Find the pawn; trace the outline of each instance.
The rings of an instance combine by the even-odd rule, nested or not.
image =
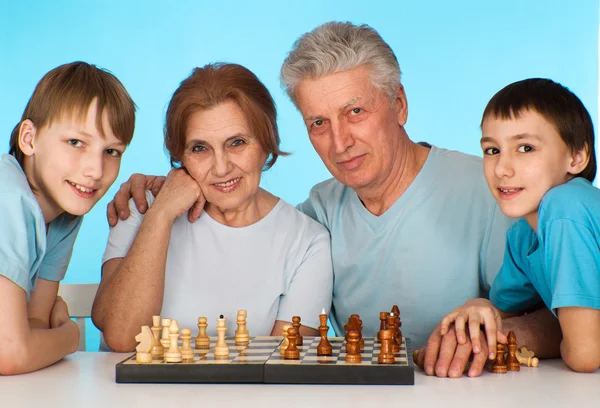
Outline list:
[[[378,363],[384,363],[391,364],[395,363],[395,356],[393,352],[392,345],[392,340],[393,334],[391,330],[381,330],[378,334],[381,342],[381,347],[380,352],[378,356]]]
[[[505,344],[497,343],[497,349],[495,361],[493,364],[492,368],[492,372],[495,373],[506,373],[508,369],[508,368],[504,360],[504,354],[507,348],[503,345]]]
[[[194,362],[194,352],[191,346],[191,329],[185,328],[181,330],[182,350],[181,348],[182,362]]]
[[[136,348],[136,362],[141,364],[152,363],[152,356],[151,352],[153,348],[154,342],[154,336],[152,332],[148,326],[143,326],[140,333],[135,337],[135,341],[140,342]]]
[[[361,363],[360,344],[359,334],[357,330],[352,330],[348,332],[348,340],[346,344],[346,362],[351,363]]]
[[[210,338],[206,335],[207,326],[208,326],[206,317],[199,317],[197,326],[198,326],[199,331],[198,335],[195,340],[195,345],[196,349],[201,350],[208,350],[210,347]]]
[[[249,334],[246,326],[247,310],[238,310],[237,319],[237,329],[235,332],[235,343],[239,345],[245,345],[249,343]]]
[[[172,320],[169,329],[170,348],[164,353],[164,358],[165,362],[172,363],[180,363],[182,360],[182,355],[180,350],[178,346],[179,332],[179,328],[178,324],[176,320]]]
[[[284,353],[284,359],[289,360],[289,359],[298,360],[300,357],[300,353],[296,346],[297,344],[297,331],[295,327],[290,327],[288,330],[288,334],[289,344]]]
[[[153,326],[151,328],[154,338],[154,342],[152,352],[152,357],[153,361],[162,361],[164,354],[164,347],[160,341],[161,329],[162,331],[161,324],[161,320],[160,316],[153,316],[152,318],[153,322]]]
[[[508,335],[508,357],[506,363],[509,371],[520,371],[520,364],[517,358],[516,353],[517,349],[516,336],[513,331],[510,331]]]
[[[285,351],[289,345],[288,330],[291,326],[289,325],[284,325],[283,328],[283,340],[280,349],[280,354],[283,355],[284,355]]]
[[[164,350],[165,350],[169,347],[170,343],[169,336],[169,328],[171,323],[171,319],[167,318],[163,318],[161,322],[162,324],[162,330],[161,343],[163,346]]]
[[[300,333],[301,322],[300,324],[301,318],[298,316],[293,316],[292,319],[292,326],[296,329],[297,337],[296,345],[298,346],[302,346],[303,344],[303,337]]]

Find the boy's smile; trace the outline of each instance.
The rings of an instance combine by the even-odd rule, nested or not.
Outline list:
[[[505,119],[490,117],[485,118],[482,125],[482,134],[481,145],[484,155],[484,173],[491,191],[504,214],[512,218],[524,217],[533,229],[537,230],[537,211],[543,197],[551,188],[569,181],[573,176],[570,172],[573,159],[573,153],[562,139],[553,125],[537,112],[525,110],[516,117]]]

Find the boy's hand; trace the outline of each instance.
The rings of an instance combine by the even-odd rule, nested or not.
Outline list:
[[[143,214],[147,210],[148,204],[145,195],[145,191],[150,190],[156,196],[161,189],[166,179],[164,176],[148,176],[140,174],[133,174],[126,182],[121,185],[113,200],[107,206],[107,216],[110,227],[115,226],[120,217],[123,221],[129,217],[129,209],[128,202],[132,196],[139,212]]]
[[[189,210],[191,212],[199,210],[200,213],[205,206],[206,201],[198,183],[189,175],[185,169],[172,169],[169,173],[165,182],[153,205],[153,209],[163,211],[170,218],[174,219],[182,215]]]
[[[65,301],[59,296],[57,296],[53,307],[51,312],[50,319],[50,328],[56,328],[61,326],[70,321],[70,318],[67,305]]]
[[[440,324],[440,334],[443,336],[447,333],[451,324],[454,323],[457,341],[460,345],[467,343],[466,323],[468,322],[469,335],[474,354],[481,352],[480,326],[484,325],[489,353],[488,358],[491,359],[495,358],[496,346],[497,340],[502,343],[507,344],[507,337],[502,333],[502,318],[499,311],[489,300],[480,298],[470,300],[444,317]]]

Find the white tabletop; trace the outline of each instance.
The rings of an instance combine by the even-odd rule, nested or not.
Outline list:
[[[120,407],[190,407],[208,403],[212,407],[272,407],[323,406],[366,407],[379,406],[412,407],[500,407],[504,408],[529,407],[600,407],[600,370],[593,374],[579,374],[568,370],[560,360],[542,360],[538,368],[522,367],[520,372],[499,375],[486,372],[479,378],[443,379],[427,376],[417,368],[414,386],[283,385],[247,384],[115,384],[115,365],[131,354],[78,352],[43,370],[25,375],[0,378],[0,406],[7,407],[93,407],[115,408]]]

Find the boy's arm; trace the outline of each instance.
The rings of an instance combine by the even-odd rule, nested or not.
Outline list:
[[[59,324],[57,328],[42,329],[30,327],[27,310],[28,310],[26,295],[25,291],[16,284],[4,276],[0,276],[0,326],[0,374],[7,375],[26,373],[40,369],[53,364],[67,355],[76,351],[79,339],[78,325],[70,320],[65,308],[59,311],[61,315],[54,316]]]
[[[582,372],[595,372],[600,366],[600,310],[582,307],[566,307],[558,309],[558,317],[563,335],[563,339],[560,345],[560,350],[561,356],[566,365],[575,371]]]
[[[50,328],[50,317],[58,292],[59,282],[46,280],[41,278],[38,278],[35,289],[31,296],[28,306],[27,311],[30,328],[35,328],[46,329]]]

